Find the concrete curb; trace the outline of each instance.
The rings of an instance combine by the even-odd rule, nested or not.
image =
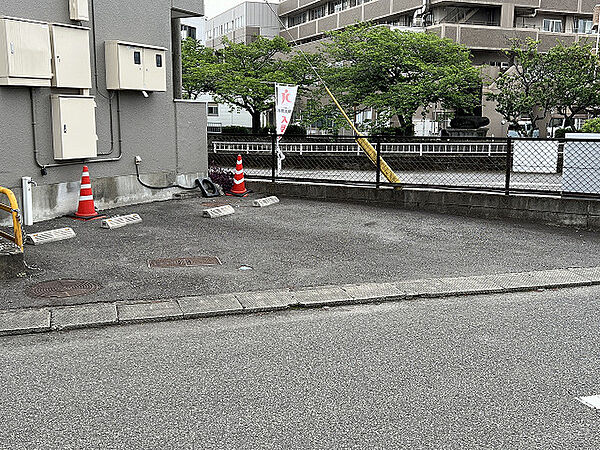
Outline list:
[[[588,267],[478,276],[415,280],[386,283],[369,283],[313,287],[294,290],[289,289],[255,292],[194,296],[150,301],[94,303],[65,307],[51,307],[7,310],[0,313],[0,335],[14,335],[159,321],[190,319],[222,315],[277,311],[292,308],[312,308],[317,307],[443,297],[464,296],[537,290],[551,288],[562,288],[600,285],[600,267]]]

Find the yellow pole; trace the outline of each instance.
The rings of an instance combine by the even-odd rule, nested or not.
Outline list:
[[[366,138],[365,139],[347,115],[332,93],[326,85],[323,85],[336,106],[342,114],[356,135],[356,139],[357,143],[373,163],[373,164],[377,165],[377,153],[375,149]],[[383,158],[380,157],[380,170],[389,182],[396,184],[400,184],[401,182],[399,178]]]
[[[20,223],[18,213],[18,204],[15,196],[13,192],[6,188],[0,187],[0,194],[5,194],[8,198],[9,202],[9,206],[0,203],[0,209],[5,211],[11,213],[13,221],[13,232],[14,236],[11,236],[5,233],[0,232],[0,236],[4,237],[12,241],[23,251],[23,237]]]

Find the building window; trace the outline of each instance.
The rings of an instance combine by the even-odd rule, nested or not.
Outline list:
[[[196,39],[197,35],[197,31],[195,27],[186,25],[182,25],[181,27],[182,33],[182,37],[183,39],[190,38]]]
[[[589,34],[592,32],[593,22],[592,20],[586,19],[580,19],[576,18],[575,17],[574,22],[575,33],[584,34]]]
[[[322,5],[322,6],[312,9],[309,12],[309,20],[315,20],[324,17],[326,14],[326,5]]]
[[[208,103],[207,108],[207,115],[210,116],[218,116],[218,104],[216,103]]]
[[[549,19],[544,19],[543,22],[543,30],[549,32],[555,32],[559,33],[563,31],[562,22],[561,20]]]
[[[290,27],[298,25],[306,22],[306,12],[293,16],[290,17],[288,26]]]

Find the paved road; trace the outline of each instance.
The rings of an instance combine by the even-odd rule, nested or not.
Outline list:
[[[600,449],[600,415],[574,398],[600,393],[598,378],[600,310],[599,287],[570,290],[420,301],[162,323],[45,335],[0,338],[0,385],[0,440],[3,448],[50,449],[108,448],[113,449],[479,449]]]
[[[78,233],[75,239],[26,248],[26,261],[45,270],[31,278],[17,279],[3,283],[3,294],[0,298],[0,309],[132,299],[165,299],[181,296],[368,282],[388,282],[426,278],[479,275],[583,266],[599,266],[600,234],[510,221],[498,221],[405,210],[382,206],[325,202],[282,198],[280,204],[267,208],[253,208],[251,198],[228,200],[237,208],[234,215],[211,220],[201,218],[201,211],[206,203],[205,199],[161,202],[111,210],[111,214],[140,213],[143,223],[113,230],[100,230],[98,221],[86,223],[64,218],[36,224],[32,231],[71,226]],[[30,285],[59,278],[76,278],[97,282],[103,287],[93,295],[61,299],[28,298],[24,292]],[[165,268],[148,268],[149,259],[199,256],[218,256],[224,265],[211,267]],[[244,265],[254,269],[240,271]]]

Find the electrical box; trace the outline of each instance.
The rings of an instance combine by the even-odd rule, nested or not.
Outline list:
[[[51,95],[52,112],[54,159],[60,160],[92,158],[97,156],[97,143],[95,113],[96,104],[94,98],[89,96]]]
[[[166,91],[166,48],[120,41],[105,41],[107,90],[115,90]]]
[[[88,0],[69,0],[70,15],[70,19],[76,21],[89,21],[89,15]]]
[[[11,86],[32,86],[37,87],[50,86],[52,77],[49,25],[46,23],[15,18],[3,17],[0,21],[0,85]]]
[[[89,35],[89,29],[81,27],[59,24],[51,24],[52,64],[54,75],[51,86],[68,88],[91,89],[92,85],[91,76],[91,69]]]

